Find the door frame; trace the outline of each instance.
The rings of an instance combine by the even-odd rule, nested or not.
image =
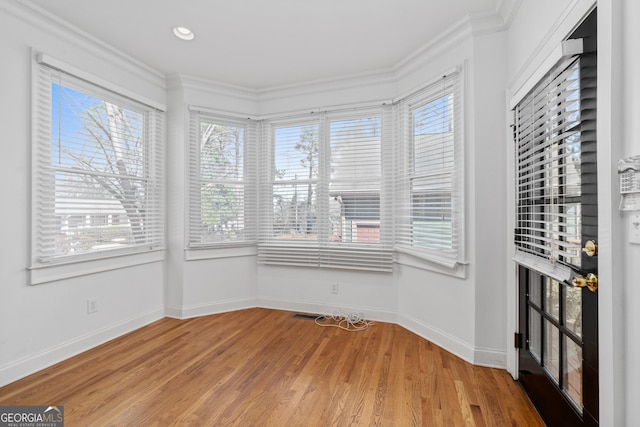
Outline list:
[[[599,386],[600,390],[599,415],[601,425],[624,425],[625,401],[619,397],[625,394],[624,364],[616,361],[623,360],[625,343],[624,326],[624,311],[615,308],[623,306],[624,270],[617,267],[616,254],[624,254],[623,228],[624,223],[618,211],[617,172],[614,167],[616,160],[623,157],[623,100],[622,57],[623,12],[621,3],[610,0],[599,0],[598,5],[598,98],[597,102],[598,176],[599,255],[598,274],[600,286],[598,291],[599,309]],[[572,32],[596,5],[595,0],[577,0],[567,9],[556,13],[557,19],[550,25],[551,29],[541,38],[528,59],[510,78],[505,95],[506,112],[510,113],[516,104],[553,65],[559,55],[561,41]],[[506,328],[505,333],[507,370],[515,380],[518,376],[518,351],[513,344],[514,334],[517,330],[519,317],[517,281],[517,264],[512,260],[515,254],[514,237],[516,204],[515,199],[515,149],[508,120],[505,129],[507,178],[504,189],[507,195],[507,225],[508,231],[505,243],[507,250],[505,281],[506,309]]]
[[[514,334],[518,330],[519,306],[519,298],[517,286],[518,274],[518,264],[513,260],[515,256],[515,248],[516,200],[515,195],[516,181],[515,146],[513,140],[514,108],[520,101],[562,57],[562,42],[582,21],[597,6],[594,0],[584,0],[574,4],[572,8],[563,14],[559,13],[559,18],[554,31],[546,34],[535,49],[536,54],[534,60],[526,64],[517,72],[505,94],[507,113],[509,118],[505,131],[505,135],[507,159],[507,178],[505,182],[505,191],[507,195],[507,220],[506,225],[508,229],[507,238],[505,244],[507,248],[507,267],[505,284],[506,288],[507,314],[506,342],[508,343],[506,351],[506,359],[507,370],[515,380],[518,376],[518,356],[517,349],[513,346]],[[605,241],[598,235],[598,244],[603,254]],[[598,108],[598,138],[600,138],[600,108]],[[598,173],[598,191],[603,186]],[[598,105],[600,105],[601,92],[598,92]],[[600,151],[598,151],[598,161],[600,165]],[[598,84],[601,78],[599,73]]]

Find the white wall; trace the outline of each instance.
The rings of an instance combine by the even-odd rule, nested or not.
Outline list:
[[[3,64],[0,68],[0,177],[4,206],[1,212],[3,224],[11,224],[3,230],[3,243],[0,248],[0,385],[4,384],[164,316],[163,265],[157,262],[33,286],[29,285],[30,236],[31,112],[31,47],[138,93],[161,104],[165,104],[164,78],[129,58],[125,58],[94,42],[55,25],[48,25],[12,2],[1,2],[0,7],[0,49]],[[99,311],[88,316],[86,306],[88,298],[97,298]]]
[[[255,306],[257,293],[256,261],[254,255],[237,257],[226,257],[227,253],[223,250],[207,251],[215,256],[226,256],[221,258],[193,259],[187,253],[185,212],[187,205],[187,173],[186,164],[188,145],[189,106],[196,106],[218,111],[241,112],[249,116],[255,115],[257,110],[256,95],[244,90],[204,81],[187,76],[172,76],[168,79],[169,97],[169,121],[167,190],[168,219],[167,278],[166,292],[167,298],[167,315],[179,318],[185,318],[216,313]]]
[[[514,330],[508,330],[506,321],[507,309],[506,300],[507,288],[513,286],[513,282],[507,278],[507,251],[504,243],[507,239],[508,229],[505,225],[508,211],[506,192],[502,190],[507,177],[504,131],[506,123],[504,88],[506,77],[506,36],[503,32],[474,37],[474,95],[472,107],[474,113],[475,139],[474,148],[469,152],[473,154],[473,179],[469,193],[475,200],[475,229],[474,237],[476,286],[474,327],[475,331],[476,363],[505,367],[506,357],[507,333]],[[487,361],[482,357],[493,357]]]
[[[623,238],[624,257],[622,261],[623,269],[624,295],[625,307],[624,312],[625,336],[623,340],[626,359],[624,372],[628,379],[625,390],[627,414],[627,425],[640,425],[640,387],[637,382],[640,377],[640,367],[637,362],[640,358],[640,290],[638,279],[640,275],[640,245],[631,245]],[[640,19],[640,3],[633,0],[625,0],[622,4],[621,14],[624,18],[622,25],[622,51],[620,57],[623,61],[622,78],[623,85],[622,114],[621,121],[623,126],[622,143],[622,157],[640,155],[640,82],[638,78],[640,68],[640,51],[638,43],[640,39],[640,27],[637,23]],[[625,212],[622,216],[621,234],[626,237],[631,226],[631,214]]]

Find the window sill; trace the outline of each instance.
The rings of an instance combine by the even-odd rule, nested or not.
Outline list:
[[[212,247],[201,248],[193,249],[195,248],[185,249],[184,261],[191,261],[226,258],[252,256],[257,256],[257,248],[254,244],[249,246],[224,246],[212,248]]]
[[[396,258],[395,262],[398,264],[451,276],[463,279],[467,278],[466,277],[467,268],[466,264],[458,262],[451,266],[446,265],[442,263],[417,254],[405,252],[400,249],[396,249]]]
[[[141,253],[137,253],[113,256],[106,258],[78,261],[62,264],[56,264],[44,266],[30,267],[30,284],[35,285],[77,277],[134,266],[139,265],[163,261],[164,259],[164,250],[157,250]]]

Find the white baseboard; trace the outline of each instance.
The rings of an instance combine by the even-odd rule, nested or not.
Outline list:
[[[399,319],[398,324],[401,326],[449,352],[474,365],[474,356],[475,350],[473,346],[437,328],[428,325],[410,316],[404,315],[398,315]]]
[[[179,307],[167,307],[165,316],[178,319],[185,319],[210,315],[252,308],[257,307],[257,300],[253,299],[239,299],[235,300],[229,300],[220,302],[187,306]]]
[[[448,351],[468,362],[476,366],[506,369],[506,351],[498,349],[477,348],[437,328],[432,327],[410,316],[400,315],[398,324],[412,332]]]
[[[165,317],[165,308],[159,308],[151,312],[102,328],[87,335],[81,336],[44,351],[40,353],[17,361],[6,366],[0,367],[0,387],[11,383],[64,360],[118,337]]]
[[[341,312],[356,313],[363,313],[365,319],[375,321],[393,323],[397,323],[397,313],[364,307],[348,307],[308,301],[261,297],[257,301],[258,307],[315,314],[331,315],[336,310]]]
[[[493,368],[506,369],[507,352],[503,350],[495,349],[480,348],[476,348],[475,352],[473,365],[481,366]]]

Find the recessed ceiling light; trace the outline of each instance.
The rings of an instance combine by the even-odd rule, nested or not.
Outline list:
[[[189,29],[185,27],[177,26],[173,28],[173,34],[177,37],[184,40],[193,40],[195,36],[193,32]]]

